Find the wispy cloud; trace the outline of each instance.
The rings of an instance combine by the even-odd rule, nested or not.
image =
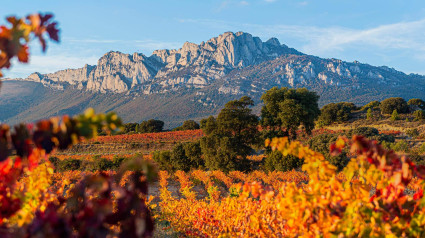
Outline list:
[[[307,53],[314,54],[330,53],[344,50],[351,47],[374,47],[371,49],[398,49],[415,51],[415,56],[422,57],[425,55],[425,23],[425,19],[414,21],[396,23],[378,26],[366,29],[356,29],[341,27],[322,27],[294,25],[268,25],[248,24],[213,20],[209,19],[182,19],[181,22],[187,22],[205,25],[212,28],[225,29],[233,29],[236,31],[243,30],[262,37],[277,37],[281,39],[291,39],[299,44],[297,47],[301,50]]]

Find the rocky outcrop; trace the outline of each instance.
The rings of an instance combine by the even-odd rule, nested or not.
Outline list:
[[[26,80],[30,81],[41,82],[47,86],[54,85],[64,88],[68,86],[72,86],[90,91],[122,93],[144,84],[155,84],[165,88],[170,87],[193,86],[201,88],[224,76],[228,72],[235,69],[239,69],[273,59],[284,54],[302,54],[281,44],[275,37],[263,43],[259,38],[243,32],[227,32],[198,45],[194,43],[186,42],[179,50],[157,50],[149,57],[139,53],[132,55],[110,51],[100,58],[96,66],[85,65],[83,68],[62,70],[52,74],[32,74]]]
[[[95,66],[86,65],[82,68],[62,70],[55,73],[47,74],[34,73],[24,80],[42,83],[44,86],[59,89],[70,87],[93,92],[107,92],[132,94],[136,95],[175,92],[187,89],[200,89],[213,86],[217,94],[240,95],[264,91],[273,86],[306,87],[314,89],[320,86],[332,86],[340,89],[349,88],[396,87],[408,82],[412,77],[418,79],[424,76],[411,76],[387,67],[376,67],[360,63],[356,61],[351,63],[336,59],[323,59],[301,53],[280,43],[278,39],[272,38],[264,42],[259,38],[243,32],[227,32],[200,44],[185,42],[180,49],[165,50],[156,50],[149,57],[140,53],[128,54],[111,51],[100,58]]]

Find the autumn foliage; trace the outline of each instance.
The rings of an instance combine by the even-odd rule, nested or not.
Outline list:
[[[394,152],[385,150],[374,141],[370,141],[360,136],[354,136],[351,140],[341,137],[331,148],[332,154],[338,154],[344,147],[348,147],[355,156],[341,174],[336,173],[337,169],[332,165],[319,153],[315,152],[295,141],[289,142],[286,137],[265,142],[274,149],[280,151],[285,155],[290,154],[304,159],[303,171],[307,174],[299,180],[286,180],[279,179],[279,173],[267,174],[256,172],[256,179],[250,181],[248,175],[235,171],[227,175],[195,171],[191,175],[207,186],[208,196],[195,199],[198,194],[194,192],[193,185],[181,172],[176,176],[181,185],[181,198],[173,196],[167,188],[170,175],[165,172],[160,172],[161,194],[161,210],[163,218],[171,222],[171,227],[189,236],[200,237],[222,236],[229,237],[423,237],[425,233],[424,227],[425,223],[425,201],[423,197],[425,166],[415,166],[408,158],[397,156]],[[214,183],[217,179],[226,184],[227,190],[226,194]],[[408,189],[415,189],[413,196],[404,193]],[[296,175],[301,172],[289,172]],[[233,178],[239,178],[239,183]]]

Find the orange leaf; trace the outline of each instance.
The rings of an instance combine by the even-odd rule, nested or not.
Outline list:
[[[23,45],[20,49],[17,56],[18,56],[18,60],[21,62],[25,62],[24,63],[28,62],[29,56],[28,50],[28,46],[27,45]]]

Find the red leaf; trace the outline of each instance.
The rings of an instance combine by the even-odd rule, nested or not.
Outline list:
[[[17,55],[18,56],[18,60],[21,62],[27,63],[29,58],[28,46],[27,45],[23,45],[19,51]]]

